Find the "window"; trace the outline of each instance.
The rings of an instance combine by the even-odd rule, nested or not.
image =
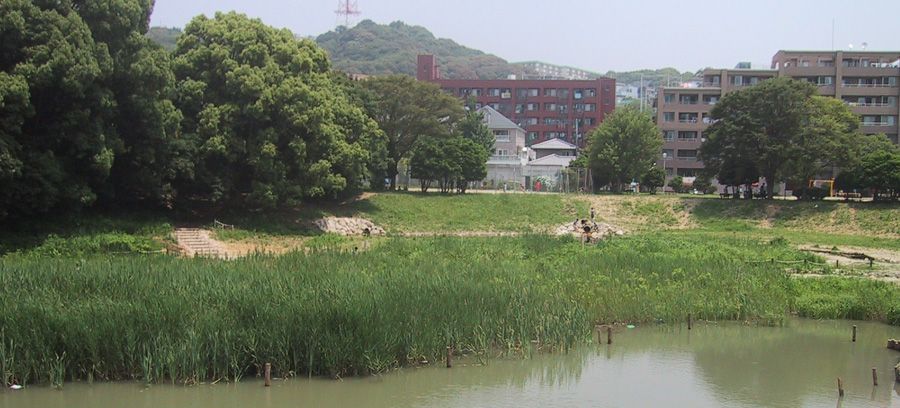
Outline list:
[[[833,67],[834,65],[834,61],[829,59],[821,59],[817,61],[817,66],[822,67]]]
[[[584,90],[584,95],[589,98],[596,97],[596,89],[594,88],[589,88]]]
[[[670,130],[666,130],[668,131],[663,131],[663,137],[664,141],[673,141],[675,138],[677,133],[678,132]]]
[[[704,96],[704,104],[711,105],[715,105],[718,101],[720,96],[716,95],[706,95],[708,96]]]
[[[697,139],[698,135],[696,131],[679,131],[677,136],[679,140],[684,141],[693,141]]]
[[[557,90],[557,96],[561,98],[567,99],[569,96],[569,89],[562,88]]]
[[[666,122],[674,122],[675,120],[675,112],[664,112],[663,115],[663,121]]]
[[[515,113],[523,113],[525,110],[525,105],[523,104],[516,104],[515,107]]]
[[[809,67],[810,64],[808,60],[803,60],[800,62],[800,66],[803,67]]]
[[[672,149],[662,149],[662,156],[664,159],[668,159],[670,160],[674,158],[674,150]]]
[[[565,132],[557,132],[557,138],[561,139],[565,139],[567,137],[567,133]]]
[[[527,89],[519,88],[520,89],[516,89],[516,94],[517,98],[525,98],[527,95],[528,97],[528,91]]]
[[[537,132],[532,131],[527,133],[527,142],[531,142],[535,141],[538,137],[538,132]]]
[[[446,93],[451,95],[455,95],[456,93],[455,89],[451,88],[442,88],[442,91]]]
[[[526,118],[525,123],[527,125],[537,125],[538,123],[538,118],[534,117],[528,117],[530,118]]]
[[[509,142],[510,140],[510,135],[508,130],[494,130],[493,132],[495,139],[495,141],[502,142]]]
[[[553,88],[547,88],[545,89],[544,90],[544,96],[554,97],[557,96],[557,89]]]
[[[584,104],[584,111],[589,112],[597,111],[596,110],[596,104],[590,103],[588,104]]]
[[[555,112],[558,108],[558,105],[555,103],[545,103],[544,106],[544,110],[547,111]]]
[[[498,97],[500,96],[501,90],[497,88],[491,88],[487,90],[487,95],[493,97]]]
[[[697,169],[687,168],[678,168],[677,171],[678,176],[685,177],[696,177],[697,171]]]
[[[530,103],[526,104],[526,110],[529,111],[538,111],[540,108],[540,104],[538,103]]]
[[[511,97],[511,93],[510,89],[506,88],[507,89],[501,89],[500,95],[501,99],[510,99]]]
[[[677,158],[680,160],[687,160],[689,161],[696,160],[697,154],[697,150],[695,149],[679,149],[677,152]]]
[[[698,119],[698,114],[696,113],[680,113],[679,116],[679,122],[682,123],[697,123]]]
[[[498,110],[499,112],[500,104],[498,103],[490,103],[486,105],[489,106],[495,110]]]
[[[574,99],[579,100],[583,98],[583,91],[580,89],[575,89],[573,95]]]
[[[664,103],[674,103],[675,99],[675,94],[667,93],[665,94],[664,95]]]
[[[535,97],[539,96],[539,91],[541,91],[537,88],[531,88],[527,90],[527,95],[531,97]]]
[[[498,156],[509,156],[509,150],[507,149],[496,149],[495,155]]]
[[[483,92],[482,92],[483,90],[479,88],[472,88],[470,94],[472,96],[481,96]]]

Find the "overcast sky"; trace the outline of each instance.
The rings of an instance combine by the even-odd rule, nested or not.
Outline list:
[[[846,49],[850,43],[856,48],[866,41],[869,50],[900,50],[900,0],[721,0],[717,1],[615,0],[357,0],[363,18],[383,24],[398,20],[411,24],[424,26],[439,37],[452,39],[463,45],[494,54],[509,61],[539,60],[597,71],[673,67],[690,72],[705,67],[732,67],[741,60],[767,66],[778,49],[832,49],[832,20],[834,24],[834,48]],[[297,34],[314,36],[333,29],[337,23],[337,0],[157,0],[151,25],[183,27],[194,15],[234,10],[256,17],[273,26],[288,28]]]

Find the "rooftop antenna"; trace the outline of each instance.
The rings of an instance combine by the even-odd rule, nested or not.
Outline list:
[[[352,16],[356,16],[362,14],[358,8],[357,1],[345,0],[340,0],[338,6],[338,8],[335,12],[339,19],[342,15],[345,20],[344,26],[349,28],[350,21]]]

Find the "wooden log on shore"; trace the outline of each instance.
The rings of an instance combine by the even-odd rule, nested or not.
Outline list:
[[[900,351],[900,340],[893,339],[889,339],[887,343],[887,348],[889,349],[896,350]]]

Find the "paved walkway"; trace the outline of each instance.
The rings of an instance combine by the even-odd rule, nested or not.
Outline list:
[[[211,238],[211,231],[197,228],[175,228],[175,235],[178,245],[186,256],[191,257],[201,256],[206,257],[221,258],[225,258],[229,255],[221,242]]]

